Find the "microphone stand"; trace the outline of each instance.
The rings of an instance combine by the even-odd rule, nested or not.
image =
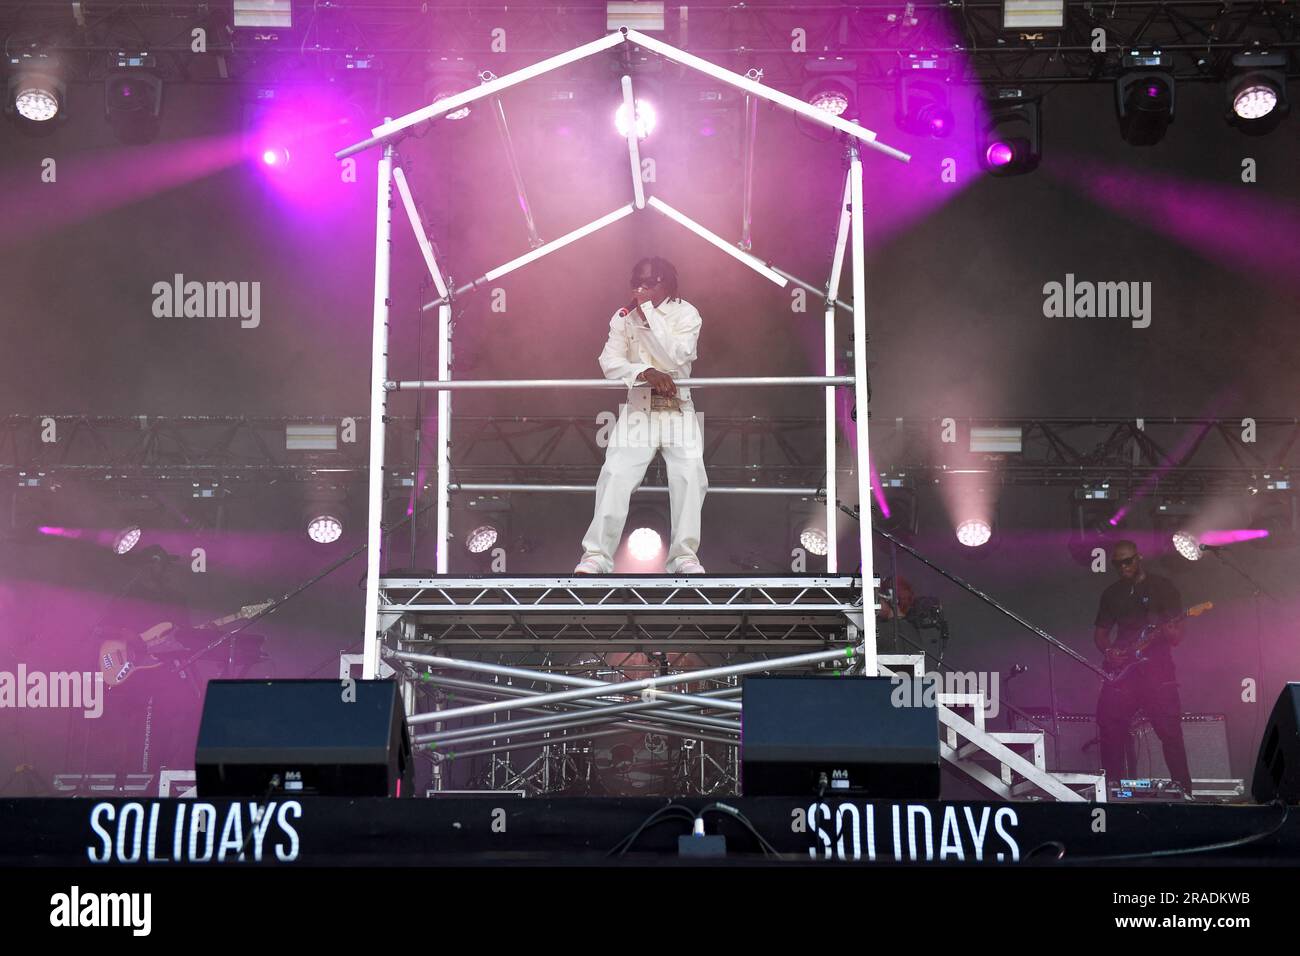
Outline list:
[[[1107,676],[1104,670],[1070,647],[977,588],[931,561],[889,532],[873,526],[873,532],[905,551],[923,564],[990,606],[1048,644],[1048,670],[1049,696],[1052,719],[1052,727],[1054,758],[1059,760],[1058,704],[1054,676],[1054,665],[1053,649],[1058,650],[1095,673],[1104,680]],[[852,508],[837,500],[837,507],[856,520],[861,520],[858,508]]]
[[[211,643],[195,652],[175,666],[181,675],[200,658],[226,641],[231,641],[231,659],[233,660],[234,647],[233,638],[248,627],[277,610],[287,602],[312,586],[366,550],[367,544],[362,544],[317,574],[272,602],[269,606],[250,616],[247,620],[231,630],[223,633]],[[405,516],[391,526],[383,529],[384,534],[389,534],[436,506],[434,502],[417,511]],[[199,686],[195,683],[196,693]]]

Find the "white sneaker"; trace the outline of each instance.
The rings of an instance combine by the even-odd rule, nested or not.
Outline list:
[[[594,561],[590,559],[583,559],[575,568],[573,573],[576,575],[586,575],[603,573],[602,568]]]
[[[690,559],[683,559],[678,562],[675,571],[668,573],[685,574],[703,574],[707,573],[705,569],[698,560]]]

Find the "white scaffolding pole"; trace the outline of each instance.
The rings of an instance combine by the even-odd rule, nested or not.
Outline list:
[[[604,37],[465,91],[443,99],[396,119],[387,118],[383,124],[372,129],[372,137],[336,152],[334,157],[341,159],[378,144],[383,140],[419,123],[439,117],[485,97],[497,94],[506,89],[614,46],[625,41],[623,33],[615,32]]]
[[[447,297],[448,290],[435,256],[432,245],[422,224],[416,207],[414,198],[403,170],[400,166],[394,166],[393,177],[404,208],[434,285],[440,297]]]
[[[773,102],[818,124],[828,126],[854,137],[855,141],[904,162],[910,161],[910,154],[878,142],[876,132],[823,110],[793,96],[760,84],[742,75],[726,69],[636,30],[625,29],[628,40],[665,58],[685,65],[754,96]]]
[[[636,208],[642,210],[645,206],[645,197],[641,172],[636,115],[636,108],[631,76],[624,74],[621,80],[624,102],[628,117],[628,128],[627,139],[631,174]]]
[[[435,449],[437,490],[436,507],[436,570],[440,575],[448,572],[448,562],[450,455],[450,436],[452,391],[439,390],[437,407],[438,429]],[[452,335],[451,330],[452,307],[448,302],[439,307],[438,320],[438,374],[440,382],[450,380]]]
[[[878,675],[874,605],[874,578],[871,521],[871,479],[869,453],[865,294],[865,249],[863,207],[863,183],[860,153],[856,143],[850,141],[851,159],[850,174],[853,306],[853,351],[854,355],[857,438],[857,470],[859,498],[859,528],[863,621],[863,673],[869,676]]]
[[[756,257],[729,243],[702,225],[653,195],[646,201],[650,207],[683,226],[716,247],[783,288],[787,285],[787,280]]]
[[[836,388],[829,386],[825,389],[826,523],[827,547],[827,571],[834,574],[838,569],[838,496],[836,441],[838,424],[836,418]],[[835,332],[836,300],[839,292],[843,259],[848,240],[851,218],[851,179],[846,176],[830,277],[828,282],[824,315],[824,355],[826,376],[834,376],[836,369],[835,346]]]
[[[370,418],[370,441],[367,520],[367,567],[363,649],[363,679],[377,678],[380,659],[379,606],[379,585],[382,543],[382,515],[385,451],[385,420],[387,407],[388,339],[393,177],[393,148],[390,144],[384,150],[378,165],[371,373]]]

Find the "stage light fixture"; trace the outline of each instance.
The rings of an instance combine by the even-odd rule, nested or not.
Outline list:
[[[1263,135],[1275,129],[1290,109],[1286,91],[1287,54],[1253,50],[1235,54],[1232,58],[1233,75],[1229,78],[1226,90],[1229,123],[1248,135]]]
[[[636,135],[638,139],[644,140],[653,132],[657,124],[657,113],[652,103],[637,97],[634,103]],[[620,137],[627,139],[631,123],[627,106],[624,102],[616,108],[615,115],[615,125]]]
[[[130,144],[150,142],[158,133],[162,106],[163,80],[152,72],[155,64],[152,54],[120,52],[109,60],[112,65],[105,79],[105,116],[122,142]]]
[[[987,119],[984,124],[978,147],[978,159],[982,167],[992,176],[1009,176],[1027,173],[1037,168],[1041,158],[1041,110],[1038,100],[1027,99],[1021,89],[1002,88],[997,90],[987,104]]]
[[[424,95],[426,102],[431,104],[473,89],[481,83],[481,77],[472,63],[460,57],[437,57],[429,61],[429,78],[424,86]],[[471,114],[471,106],[467,104],[442,115],[448,120],[459,121],[468,118]]]
[[[879,476],[880,489],[888,511],[887,515],[882,512],[880,504],[874,494],[872,498],[873,524],[891,533],[904,537],[912,537],[917,533],[918,523],[917,495],[914,480],[902,472],[881,472]]]
[[[475,528],[468,533],[465,540],[465,545],[470,554],[480,554],[491,548],[497,541],[499,537],[499,529],[492,525],[482,525]]]
[[[1009,32],[1034,31],[1053,29],[1058,30],[1064,27],[1066,0],[1002,0],[1002,29]]]
[[[1121,59],[1122,74],[1116,80],[1116,101],[1122,137],[1131,145],[1142,146],[1154,145],[1162,139],[1175,114],[1175,81],[1172,75],[1172,58],[1157,49],[1146,53],[1132,53],[1123,55]]]
[[[637,527],[630,533],[628,540],[628,546],[630,554],[639,561],[648,561],[653,559],[661,553],[663,549],[662,539],[658,531],[649,527]]]
[[[799,497],[790,499],[788,511],[789,528],[792,536],[797,535],[798,545],[811,554],[821,557],[827,555],[829,543],[826,528],[826,505],[823,501],[810,497]]]
[[[24,130],[30,133],[48,132],[54,122],[66,120],[66,87],[62,79],[59,63],[53,56],[33,50],[8,56],[9,72],[6,112],[10,113]]]
[[[1099,548],[1108,552],[1112,543],[1122,537],[1121,530],[1125,522],[1123,517],[1116,517],[1119,506],[1119,491],[1107,482],[1088,484],[1072,492],[1072,519],[1073,525],[1067,547],[1073,559],[1081,565],[1088,566],[1094,561],[1093,550]]]
[[[113,549],[115,554],[124,555],[131,551],[139,542],[142,535],[142,528],[136,524],[119,530],[113,539]]]
[[[969,452],[976,454],[1021,454],[1023,445],[1023,435],[1021,427],[995,427],[973,426],[969,432]]]
[[[611,32],[625,27],[643,32],[661,32],[665,30],[665,3],[659,0],[607,0],[606,6],[607,32]]]
[[[907,53],[899,56],[899,73],[895,93],[895,123],[903,132],[943,139],[950,134],[955,124],[955,118],[949,105],[948,82],[952,70],[948,57],[939,54]]]
[[[856,62],[840,56],[817,56],[809,59],[803,64],[806,78],[801,90],[801,98],[816,108],[833,116],[849,118],[857,115],[858,95],[856,74]]]
[[[343,529],[343,522],[338,516],[331,514],[318,514],[309,519],[307,525],[307,535],[314,542],[324,544],[333,543],[341,537]]]
[[[485,494],[468,498],[464,503],[463,524],[459,516],[456,524],[461,528],[468,528],[463,539],[466,550],[473,555],[483,555],[495,548],[505,546],[510,538],[509,528],[513,504],[507,496],[496,494]]]
[[[1202,553],[1200,542],[1197,536],[1187,531],[1178,531],[1172,535],[1172,543],[1176,551],[1184,558],[1189,561],[1198,561],[1202,557]]]
[[[1271,548],[1285,548],[1294,547],[1297,541],[1297,530],[1300,525],[1300,511],[1290,478],[1286,475],[1266,475],[1250,501],[1249,526],[1264,532],[1257,544]]]
[[[320,484],[309,488],[302,510],[307,534],[311,541],[322,544],[329,544],[338,540],[343,534],[346,514],[346,494],[343,488],[330,484]]]
[[[291,28],[293,23],[292,8],[292,0],[233,0],[232,25],[235,29]]]
[[[992,537],[992,528],[988,521],[981,518],[970,518],[961,522],[956,529],[956,536],[959,543],[969,548],[978,548],[988,544]]]

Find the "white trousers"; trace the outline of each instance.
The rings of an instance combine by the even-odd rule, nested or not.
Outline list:
[[[597,483],[594,517],[583,539],[583,559],[599,566],[604,574],[614,571],[614,557],[626,524],[631,494],[639,486],[657,451],[663,455],[667,473],[671,520],[671,537],[665,566],[673,574],[682,559],[696,560],[701,530],[701,508],[709,484],[703,462],[702,428],[691,406],[682,411],[631,411],[623,404],[617,423],[611,429],[604,463]]]

